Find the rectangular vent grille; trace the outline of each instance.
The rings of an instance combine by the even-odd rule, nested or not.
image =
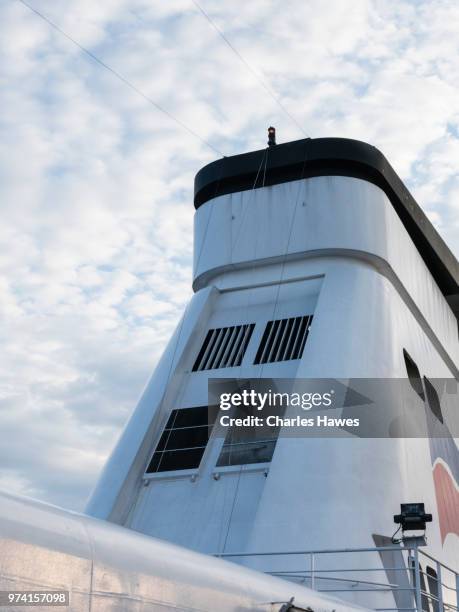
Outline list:
[[[255,324],[241,325],[209,330],[192,369],[192,371],[197,371],[240,366],[244,355],[252,334]]]
[[[312,315],[305,315],[305,316],[269,321],[266,326],[256,357],[254,363],[261,364],[300,359],[303,353],[312,320]]]

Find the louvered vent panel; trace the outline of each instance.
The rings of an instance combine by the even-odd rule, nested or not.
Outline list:
[[[252,334],[255,324],[241,325],[209,330],[194,365],[191,371],[197,371],[240,366],[244,355]]]
[[[302,357],[312,319],[312,315],[271,321],[267,323],[254,363],[259,364],[270,363],[298,359]]]

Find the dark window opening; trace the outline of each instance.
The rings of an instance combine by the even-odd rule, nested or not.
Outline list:
[[[259,364],[269,363],[299,359],[302,357],[313,316],[311,314],[306,316],[270,321],[267,323],[254,363]]]
[[[193,372],[205,370],[240,366],[251,337],[255,324],[241,325],[209,330],[194,364],[192,370]]]
[[[443,424],[443,418],[440,401],[438,394],[435,388],[428,378],[424,376],[424,384],[426,392],[427,400],[428,404],[433,415]]]
[[[179,470],[192,469],[198,468],[212,431],[216,416],[216,409],[201,406],[192,408],[174,409],[171,413],[146,472],[151,473]]]
[[[217,467],[263,463],[269,463],[273,456],[280,429],[280,426],[269,426],[265,424],[259,427],[255,426],[247,426],[243,427],[229,426],[220,455],[217,462]],[[234,409],[231,416],[235,418],[243,418],[249,416],[260,416],[256,407],[241,406]],[[285,412],[285,407],[276,409],[277,414],[281,416]]]
[[[438,582],[437,572],[431,567],[427,565],[426,570],[427,580],[429,587],[430,594],[432,595],[432,608],[433,612],[440,612],[439,603],[438,598],[439,600],[439,588],[441,588]]]
[[[418,368],[416,364],[413,360],[409,355],[405,349],[403,349],[403,353],[407,372],[408,377],[411,385],[420,398],[424,401],[425,399],[422,381],[420,373]]]
[[[421,604],[422,612],[430,612],[429,602],[429,598],[427,592],[427,588],[425,579],[425,575],[422,568],[422,564],[419,564],[420,589],[421,593]],[[412,579],[412,584],[415,589],[416,587],[416,579],[415,562],[414,558],[410,558],[410,562]]]

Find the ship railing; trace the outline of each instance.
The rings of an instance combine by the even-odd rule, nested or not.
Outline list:
[[[351,593],[393,593],[395,602],[400,593],[409,593],[408,598],[412,605],[405,607],[374,607],[379,612],[459,612],[459,573],[444,563],[436,559],[415,544],[406,544],[402,547],[397,545],[363,548],[326,549],[293,551],[261,552],[230,552],[216,553],[214,556],[244,563],[247,559],[262,558],[279,560],[286,557],[292,559],[301,558],[303,567],[299,569],[288,569],[270,569],[265,566],[262,571],[268,574],[304,584],[318,591],[337,594]],[[318,561],[331,555],[348,555],[374,552],[379,558],[378,567],[337,567],[319,568]],[[403,564],[397,566],[386,566],[381,561],[381,554],[390,552],[402,553]],[[376,575],[361,577],[364,572],[369,574],[373,572],[394,576],[401,575],[400,580],[392,581],[378,580]],[[349,574],[348,579],[342,574]],[[351,574],[359,574],[358,578]]]

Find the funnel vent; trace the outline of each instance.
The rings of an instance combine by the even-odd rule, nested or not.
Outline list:
[[[300,359],[303,353],[313,316],[311,315],[304,315],[306,316],[295,317],[277,320],[269,321],[266,326],[254,363],[261,364]]]
[[[240,325],[209,330],[192,369],[193,372],[214,369],[240,366],[251,337],[255,324]]]

